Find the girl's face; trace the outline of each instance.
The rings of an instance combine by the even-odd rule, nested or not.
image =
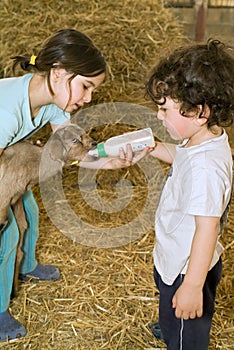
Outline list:
[[[105,73],[101,73],[101,74],[95,77],[87,77],[80,75],[78,75],[69,82],[69,78],[73,75],[62,69],[55,69],[51,71],[51,86],[53,90],[54,94],[53,99],[53,103],[57,105],[60,108],[70,113],[77,112],[85,103],[89,103],[92,98],[92,94],[93,90],[97,88],[105,79]]]
[[[167,130],[171,137],[175,140],[183,140],[192,137],[192,135],[196,132],[194,123],[193,122],[193,118],[185,117],[180,114],[180,104],[175,102],[170,98],[166,98],[166,102],[162,105],[159,105],[159,109],[158,111],[157,118],[162,121],[164,126]]]

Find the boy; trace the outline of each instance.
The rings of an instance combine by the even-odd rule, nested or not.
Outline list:
[[[221,277],[221,255],[223,248],[218,239],[220,228],[220,219],[230,201],[232,184],[232,156],[224,126],[232,125],[234,113],[234,61],[231,50],[217,40],[208,40],[207,44],[197,44],[175,50],[170,56],[160,61],[151,74],[147,84],[147,92],[151,98],[159,107],[158,116],[173,139],[183,141],[178,145],[158,143],[150,154],[173,165],[163,189],[157,209],[155,222],[156,242],[154,249],[154,278],[160,294],[159,311],[159,322],[151,325],[152,332],[158,339],[164,339],[168,350],[207,350],[212,319],[214,311],[214,304],[216,289]]]

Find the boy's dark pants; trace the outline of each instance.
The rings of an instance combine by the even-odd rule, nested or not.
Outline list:
[[[172,307],[172,299],[176,291],[183,281],[184,275],[179,275],[175,281],[171,286],[164,284],[156,269],[154,267],[154,276],[155,282],[160,293],[159,312],[159,322],[161,331],[168,350],[207,350],[208,348],[210,337],[210,331],[214,309],[214,303],[217,286],[221,278],[222,266],[221,258],[217,263],[208,273],[203,289],[203,316],[200,318],[186,320],[175,318],[175,311]]]

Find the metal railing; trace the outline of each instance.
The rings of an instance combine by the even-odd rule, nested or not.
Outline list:
[[[164,6],[167,7],[193,7],[195,2],[193,1],[195,0],[169,0],[167,1],[168,0],[164,1]]]
[[[234,8],[234,0],[208,0],[208,7],[223,8]]]
[[[167,7],[186,7],[191,8],[195,6],[196,0],[165,0],[164,2],[164,6]],[[234,0],[208,0],[207,4],[208,6],[208,8],[234,8]]]

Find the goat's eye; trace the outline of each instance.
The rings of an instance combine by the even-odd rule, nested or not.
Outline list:
[[[73,141],[71,142],[75,144],[79,142],[80,141],[76,138],[73,138],[72,140]]]

